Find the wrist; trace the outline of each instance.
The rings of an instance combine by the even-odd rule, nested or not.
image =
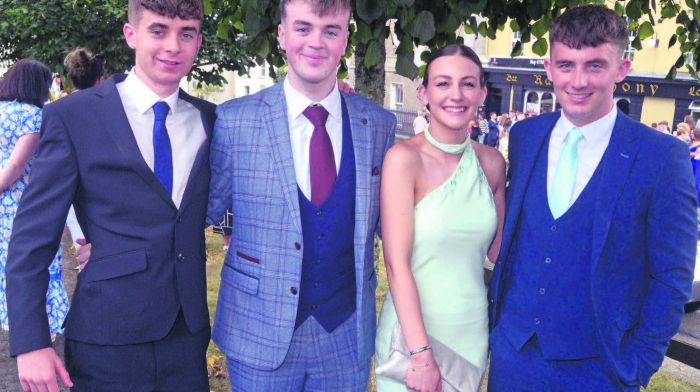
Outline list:
[[[413,355],[410,355],[409,357],[412,364],[423,364],[434,361],[434,358],[432,350],[433,349],[429,349]]]

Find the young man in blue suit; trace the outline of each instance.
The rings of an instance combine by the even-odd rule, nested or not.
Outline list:
[[[201,0],[129,0],[129,22],[122,28],[128,45],[135,50],[135,67],[126,75],[116,75],[99,86],[75,93],[44,108],[42,135],[30,185],[25,192],[13,228],[7,267],[7,284],[11,354],[16,356],[23,391],[58,391],[56,375],[75,391],[209,391],[205,355],[210,335],[206,296],[204,229],[210,172],[208,151],[215,114],[213,105],[179,91],[179,81],[189,72],[202,42],[200,26],[203,15]],[[48,279],[48,267],[59,242],[71,202],[87,239],[92,244],[91,261],[80,274],[65,328],[66,369],[51,346],[44,302]]]
[[[373,241],[378,224],[380,175],[384,154],[394,140],[395,117],[359,95],[341,94],[337,88],[336,69],[348,43],[348,26],[352,7],[350,0],[283,0],[280,5],[281,23],[278,28],[280,46],[286,52],[289,66],[285,80],[259,93],[224,103],[218,108],[211,153],[212,178],[208,219],[213,223],[229,208],[233,213],[232,240],[221,274],[221,285],[212,338],[226,354],[233,391],[364,391],[368,380],[370,361],[374,348],[376,279],[373,266]]]
[[[614,12],[601,6],[586,6],[569,9],[554,21],[550,29],[550,58],[544,64],[562,110],[516,123],[510,135],[510,176],[502,247],[490,287],[491,359],[488,387],[490,391],[629,391],[645,386],[661,363],[670,339],[677,331],[691,287],[697,235],[696,203],[687,145],[673,138],[669,138],[631,119],[617,109],[613,97],[615,85],[625,79],[631,61],[622,57],[628,34],[626,22]]]

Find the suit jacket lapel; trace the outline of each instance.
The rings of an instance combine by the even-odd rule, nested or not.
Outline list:
[[[294,166],[294,161],[291,146],[291,140],[287,115],[287,106],[283,88],[283,82],[280,82],[264,92],[262,99],[266,106],[263,110],[263,116],[262,120],[267,131],[271,150],[271,157],[282,185],[282,190],[294,223],[299,231],[302,232],[300,213],[298,187]]]
[[[96,104],[95,110],[97,117],[104,119],[104,128],[114,141],[128,166],[129,166],[139,175],[161,196],[165,202],[175,208],[172,198],[167,193],[145,161],[140,151],[122,104],[121,98],[116,88],[116,84],[124,80],[125,75],[115,75],[97,87],[95,94],[101,99],[96,100]]]
[[[200,115],[206,135],[206,140],[199,148],[192,166],[183,197],[180,204],[180,210],[184,209],[191,199],[194,180],[199,176],[201,171],[206,168],[209,163],[209,150],[210,142],[212,139],[213,122],[214,116],[212,115],[199,105],[198,101],[191,99],[193,98],[180,89],[179,97],[197,107],[200,111]]]
[[[618,111],[616,122],[606,151],[600,164],[602,169],[600,185],[596,201],[594,215],[592,255],[592,267],[596,266],[598,261],[609,230],[613,212],[616,206],[623,189],[626,185],[629,173],[638,151],[638,146],[635,142],[639,136],[632,126],[632,121],[625,115]]]
[[[363,274],[366,239],[369,228],[370,197],[372,165],[373,135],[377,133],[371,131],[372,125],[369,120],[366,107],[355,97],[343,94],[343,99],[347,109],[354,150],[356,178],[355,222],[354,240],[355,244],[356,273],[358,277],[364,276]]]
[[[559,118],[558,114],[549,116],[541,117],[533,121],[538,121],[520,131],[528,134],[519,136],[521,139],[526,138],[518,147],[520,149],[517,152],[520,156],[517,162],[513,162],[513,169],[518,171],[512,172],[510,182],[508,186],[508,201],[506,211],[506,217],[504,225],[503,240],[502,250],[499,259],[504,260],[508,257],[514,234],[518,224],[524,196],[530,183],[536,161],[540,156],[540,154],[548,154],[545,141],[552,131],[554,126]]]

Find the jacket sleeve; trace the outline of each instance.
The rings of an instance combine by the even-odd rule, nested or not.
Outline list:
[[[649,265],[650,279],[646,295],[644,299],[638,325],[632,331],[627,341],[623,341],[623,358],[627,353],[631,359],[636,361],[636,376],[636,380],[622,379],[629,384],[646,386],[653,374],[660,366],[670,341],[678,330],[684,311],[684,305],[687,301],[691,292],[696,252],[698,223],[696,213],[697,205],[694,180],[686,146],[681,143],[674,143],[668,147],[669,154],[658,164],[663,165],[656,180],[647,220],[647,247],[646,252]]]
[[[75,153],[59,111],[55,110],[54,104],[44,107],[40,141],[36,158],[33,160],[29,183],[23,195],[14,221],[6,268],[8,313],[10,328],[10,354],[14,356],[27,352],[51,346],[46,307],[46,293],[49,281],[48,269],[58,249],[65,224],[68,211],[74,197],[78,180]]]
[[[226,210],[231,208],[231,181],[232,169],[229,165],[231,161],[233,152],[230,133],[234,131],[232,128],[233,122],[229,120],[232,110],[227,103],[217,107],[217,115],[213,131],[213,136],[210,151],[211,178],[209,196],[207,218],[207,223],[213,225],[218,224],[223,216]]]

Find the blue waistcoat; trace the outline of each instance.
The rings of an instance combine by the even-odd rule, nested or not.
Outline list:
[[[340,167],[336,181],[330,194],[321,206],[317,207],[299,190],[299,200],[304,246],[300,292],[296,322],[296,327],[302,324],[308,317],[313,316],[328,333],[332,331],[353,314],[356,308],[356,289],[354,243],[356,178],[354,152],[347,108],[342,100],[342,130],[343,136]]]
[[[519,351],[535,333],[545,359],[567,360],[598,356],[591,296],[591,258],[593,215],[605,154],[586,187],[571,207],[556,220],[552,217],[547,198],[547,179],[548,143],[544,144],[524,198],[518,231],[512,246],[506,273],[507,283],[501,317],[497,327]]]

